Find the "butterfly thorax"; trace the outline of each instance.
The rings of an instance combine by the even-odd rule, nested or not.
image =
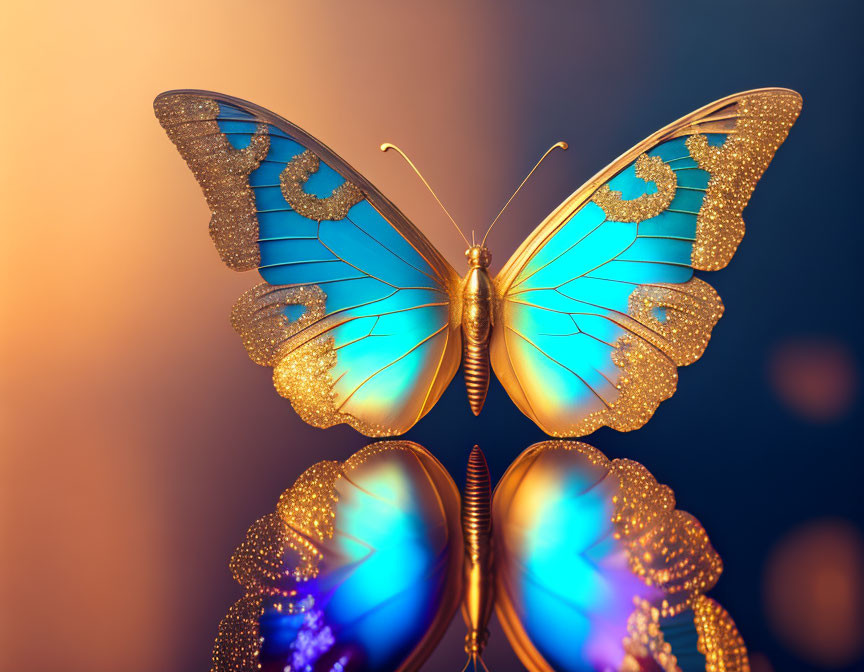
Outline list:
[[[465,251],[470,266],[462,288],[462,317],[464,374],[469,403],[474,414],[478,415],[484,404],[488,389],[490,373],[489,358],[489,343],[492,327],[492,310],[494,294],[493,282],[488,270],[491,259],[491,252],[483,246],[475,245]]]

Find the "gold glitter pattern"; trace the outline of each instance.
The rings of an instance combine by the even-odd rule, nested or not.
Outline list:
[[[404,441],[394,440],[396,441],[382,441],[371,444],[365,447],[361,450],[351,455],[344,463],[346,474],[360,467],[368,461],[377,456],[386,452],[401,451],[413,451],[416,444]]]
[[[701,357],[710,339],[710,335],[723,313],[723,305],[718,293],[707,283],[695,277],[685,283],[677,284],[659,283],[639,286],[631,294],[628,300],[629,315],[639,324],[635,325],[628,322],[626,326],[664,353],[679,367],[695,362]],[[664,319],[658,317],[658,308],[663,311]]]
[[[281,495],[276,511],[261,518],[250,527],[244,541],[233,554],[229,564],[233,576],[247,591],[268,595],[291,596],[284,589],[285,579],[305,580],[316,576],[321,555],[317,543],[331,537],[333,532],[334,505],[337,500],[334,493],[335,483],[342,471],[339,462],[325,461],[314,465],[301,475],[290,489]]]
[[[667,600],[661,612],[664,616],[682,610],[695,593],[706,592],[715,584],[722,570],[722,562],[710,543],[701,523],[688,513],[676,510],[651,530],[634,541],[631,550],[630,565],[634,573],[644,578],[647,584],[661,587],[667,594]]]
[[[283,577],[283,555],[288,539],[289,531],[286,527],[283,519],[274,512],[256,521],[249,529],[243,543],[236,549],[229,562],[229,567],[235,580],[249,592],[276,593],[278,584]]]
[[[326,294],[318,285],[295,287],[270,285],[262,282],[244,293],[235,304],[231,319],[234,329],[239,333],[252,360],[259,364],[274,367],[273,380],[278,393],[290,401],[294,409],[304,421],[316,427],[325,428],[345,422],[367,436],[385,436],[393,433],[392,429],[366,422],[338,409],[337,396],[334,390],[335,381],[332,372],[337,363],[337,354],[333,337],[322,322],[326,316]],[[284,311],[287,305],[301,305],[306,310],[295,320],[289,320]]]
[[[337,500],[335,493],[335,484],[342,471],[342,466],[336,461],[322,461],[307,469],[295,482],[292,488],[282,494],[277,505],[277,512],[294,529],[313,540],[322,541],[332,537],[334,529],[334,506]]]
[[[262,517],[249,528],[245,539],[232,555],[229,566],[236,581],[249,591],[271,595],[286,595],[281,585],[285,577],[303,580],[316,577],[321,556],[319,544],[331,538],[334,532],[337,481],[376,455],[399,450],[409,450],[407,443],[398,441],[386,441],[370,445],[356,453],[343,463],[335,461],[321,461],[308,468],[279,498],[275,512]]]
[[[637,599],[635,608],[628,620],[627,627],[628,635],[623,642],[626,653],[620,672],[641,672],[645,669],[640,661],[647,660],[654,660],[664,672],[681,672],[677,662],[677,658],[672,652],[671,645],[665,641],[660,624],[660,610],[651,606],[649,602],[645,600]]]
[[[342,463],[324,460],[307,469],[279,499],[276,512],[267,515],[255,522],[249,529],[245,539],[232,556],[229,565],[233,576],[244,588],[247,594],[233,606],[221,623],[213,654],[212,672],[248,672],[259,669],[258,657],[260,644],[259,621],[265,596],[277,596],[289,599],[286,609],[291,613],[305,611],[310,605],[305,600],[290,601],[297,593],[286,580],[303,581],[316,577],[322,553],[318,544],[333,536],[334,507],[337,501],[336,482],[344,473]]]
[[[325,334],[313,338],[288,352],[274,368],[273,381],[278,393],[290,401],[295,411],[306,423],[323,429],[344,422],[367,436],[388,436],[394,433],[393,429],[368,422],[339,410],[334,384],[330,371],[336,366],[337,356],[333,337]]]
[[[701,168],[709,172],[711,176],[703,202],[697,218],[697,234],[691,257],[693,267],[700,270],[716,270],[725,267],[730,261],[743,237],[745,229],[742,213],[756,185],[799,114],[801,107],[801,98],[797,94],[772,92],[755,94],[741,99],[729,112],[737,116],[737,122],[722,146],[711,146],[704,134],[694,134],[687,139],[686,144],[691,156]]]
[[[257,212],[254,195],[249,182],[249,175],[258,168],[269,151],[270,141],[266,125],[260,123],[246,148],[235,149],[218,125],[219,105],[215,100],[202,97],[178,94],[158,97],[154,103],[156,116],[199,182],[211,211],[210,234],[224,263],[235,270],[252,270],[260,264]]]
[[[534,452],[539,452],[557,450],[562,450],[566,452],[572,451],[577,453],[587,460],[590,465],[599,467],[608,470],[612,463],[606,455],[599,450],[589,444],[582,442],[562,440],[548,440],[536,444],[527,450]]]
[[[617,340],[611,356],[614,364],[622,370],[616,382],[618,397],[607,401],[605,407],[588,414],[566,430],[549,432],[556,436],[579,436],[587,434],[605,425],[620,431],[630,431],[643,426],[652,416],[661,402],[674,394],[677,386],[677,367],[689,364],[701,357],[710,339],[711,332],[723,313],[723,304],[717,292],[707,283],[695,277],[686,283],[676,284],[661,283],[637,286],[628,299],[629,315],[610,315],[611,319],[624,328],[627,332]],[[657,313],[658,308],[663,310],[663,320]]]
[[[555,436],[580,436],[588,434],[605,425],[620,431],[629,431],[641,427],[652,417],[660,402],[672,396],[676,389],[678,376],[675,364],[658,349],[635,335],[629,333],[619,338],[612,353],[612,361],[622,371],[616,383],[618,398],[606,402],[604,407],[594,411],[577,420],[572,426],[562,431],[553,429],[547,432]]]
[[[258,658],[260,651],[260,637],[259,620],[262,613],[262,598],[257,595],[247,595],[235,603],[220,623],[218,633],[212,654],[211,672],[250,672],[260,669]]]
[[[265,282],[257,285],[246,291],[237,301],[232,312],[231,323],[240,336],[251,359],[261,365],[276,366],[285,353],[287,343],[291,337],[325,317],[326,294],[318,285],[312,285],[296,287],[271,285]],[[291,321],[283,310],[290,305],[300,305],[305,309],[298,319]]]
[[[288,398],[305,421],[322,428],[345,422],[368,436],[389,436],[404,433],[433,407],[459,368],[461,345],[459,325],[459,275],[411,222],[361,175],[325,145],[291,123],[255,105],[214,92],[188,91],[163,93],[154,101],[155,114],[200,183],[211,211],[211,234],[225,263],[238,271],[259,268],[264,277],[284,285],[261,284],[247,291],[235,304],[231,320],[254,362],[273,367],[277,392]],[[360,236],[377,250],[372,259],[342,239],[342,233]],[[340,185],[319,197],[313,185],[326,171]],[[287,138],[300,145],[280,159],[270,150]],[[354,206],[364,208],[362,223],[340,227]],[[362,324],[370,330],[361,337],[353,337],[352,328]],[[441,328],[424,335],[433,315]],[[312,229],[290,219],[296,214],[308,219]],[[419,343],[402,338],[402,331],[417,333]],[[398,386],[403,393],[395,400],[387,392]],[[412,369],[400,362],[406,358],[420,365]],[[336,304],[328,300],[325,291],[337,295]]]
[[[706,670],[710,672],[751,672],[745,644],[732,619],[724,608],[709,598],[702,596],[694,602],[695,623],[698,635],[698,649],[706,658]]]
[[[699,522],[690,514],[675,509],[674,495],[669,487],[659,484],[645,467],[636,462],[628,460],[613,460],[609,471],[619,479],[620,489],[613,499],[615,506],[612,521],[615,527],[615,536],[627,545],[630,569],[647,584],[661,588],[666,596],[658,607],[663,618],[675,614],[687,606],[695,595],[703,593],[713,587],[722,572],[722,562],[710,543],[707,535]]]
[[[669,516],[675,506],[674,494],[668,486],[658,483],[646,468],[638,462],[623,459],[610,462],[609,469],[615,473],[622,485],[613,499],[615,506],[611,521],[615,527],[617,537],[626,540],[638,539]]]
[[[652,157],[642,154],[635,161],[635,175],[646,182],[653,182],[658,190],[651,194],[644,194],[632,200],[623,200],[621,191],[611,190],[608,183],[601,186],[592,197],[592,202],[602,208],[608,220],[626,223],[637,223],[655,217],[667,209],[676,195],[677,185],[677,177],[672,168],[659,157]]]
[[[341,220],[346,217],[350,208],[364,199],[364,194],[359,188],[347,181],[338,186],[328,198],[320,198],[307,192],[303,188],[310,175],[318,171],[320,166],[320,159],[308,149],[288,162],[280,177],[281,190],[285,199],[297,213],[304,217],[317,221],[328,220]]]

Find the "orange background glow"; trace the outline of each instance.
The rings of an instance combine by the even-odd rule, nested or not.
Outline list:
[[[294,440],[315,447],[322,435],[290,416],[274,396],[265,376],[240,353],[226,317],[234,298],[251,282],[222,268],[206,234],[207,207],[193,178],[165,137],[152,112],[152,99],[163,90],[192,86],[230,92],[278,111],[330,144],[388,193],[399,194],[399,204],[452,259],[461,256],[462,244],[406,167],[376,147],[389,139],[408,149],[460,221],[486,223],[523,167],[498,140],[517,124],[504,105],[507,82],[494,66],[505,45],[480,37],[494,26],[480,12],[419,10],[391,1],[370,14],[365,8],[289,2],[243,7],[235,2],[57,3],[10,6],[0,45],[5,71],[0,126],[6,129],[0,186],[4,207],[2,309],[3,426],[2,487],[4,525],[1,669],[84,670],[178,670],[205,663],[218,620],[228,605],[219,595],[230,583],[225,561],[251,518],[236,514],[232,493],[245,490],[266,466],[245,454],[263,414],[273,413],[272,427],[290,427]],[[320,454],[313,449],[280,464],[284,488]],[[348,435],[345,454],[362,445],[362,437]],[[208,581],[223,586],[214,600],[208,593]],[[271,488],[259,501],[272,503],[279,492]]]
[[[222,267],[207,235],[208,211],[200,190],[153,116],[152,98],[168,88],[212,89],[255,102],[291,120],[331,146],[389,196],[461,270],[464,245],[421,184],[397,157],[377,150],[388,140],[406,150],[464,229],[482,231],[539,155],[556,140],[568,140],[570,152],[553,154],[499,224],[492,243],[497,268],[547,212],[609,160],[665,123],[732,91],[770,85],[799,86],[817,116],[822,102],[809,102],[806,86],[834,80],[826,56],[795,51],[786,37],[850,45],[855,36],[828,34],[804,11],[783,22],[753,18],[764,39],[734,39],[762,59],[725,68],[715,53],[701,52],[697,33],[675,34],[679,13],[558,3],[530,11],[527,3],[281,2],[184,1],[131,3],[85,0],[5,4],[0,32],[0,204],[0,650],[0,669],[27,672],[182,672],[206,669],[218,621],[240,592],[227,571],[227,558],[253,520],[271,510],[281,490],[317,459],[342,459],[368,442],[344,426],[323,432],[304,425],[272,390],[269,372],[249,362],[227,320],[232,302],[255,280]],[[805,115],[801,132],[751,208],[763,231],[718,285],[730,308],[703,363],[683,373],[681,391],[645,430],[628,437],[602,431],[589,440],[611,456],[639,459],[680,494],[682,507],[701,517],[727,564],[719,597],[758,651],[787,656],[750,595],[735,590],[755,575],[771,539],[741,540],[723,522],[753,514],[782,508],[756,488],[732,491],[721,479],[768,468],[751,449],[711,464],[716,478],[701,482],[699,442],[706,426],[729,426],[749,412],[727,377],[736,371],[783,423],[807,423],[812,414],[782,408],[784,400],[813,396],[771,391],[771,384],[798,386],[801,377],[779,373],[769,348],[782,350],[785,337],[754,340],[751,360],[740,354],[768,297],[795,293],[755,283],[769,255],[757,256],[783,208],[801,210],[789,195],[807,193],[802,165],[817,165]],[[434,410],[419,431],[444,438],[430,448],[457,469],[478,436],[491,436],[497,476],[515,455],[542,435],[495,389],[486,416],[471,427],[462,389],[445,398],[464,416]],[[844,387],[819,422],[849,423],[860,405],[857,345],[847,343],[829,365],[841,367]],[[462,665],[462,626],[457,621],[427,670]],[[747,29],[733,11],[691,20],[719,35]],[[493,670],[515,669],[512,654],[498,630],[489,657]],[[840,504],[824,504],[825,515],[856,518]],[[831,388],[832,370],[803,377]],[[760,653],[763,669],[789,669]],[[838,464],[846,444],[831,442]],[[711,394],[723,396],[717,404],[702,403]],[[860,25],[835,16],[833,25]]]

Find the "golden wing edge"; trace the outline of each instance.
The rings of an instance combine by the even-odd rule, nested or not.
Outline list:
[[[543,220],[526,238],[501,269],[494,280],[500,298],[505,296],[520,270],[562,225],[586,203],[598,188],[635,160],[641,153],[662,142],[683,135],[682,131],[719,110],[739,102],[747,97],[770,95],[796,100],[798,109],[788,125],[787,132],[797,118],[803,99],[799,93],[791,89],[779,87],[767,87],[733,94],[715,101],[686,115],[655,132],[621,155],[593,176],[568,197]]]
[[[722,606],[704,594],[716,584],[722,571],[722,562],[697,518],[675,507],[674,494],[668,486],[659,483],[647,468],[635,461],[623,459],[611,460],[591,445],[580,441],[552,439],[531,445],[514,460],[499,480],[494,492],[492,504],[493,518],[500,525],[493,528],[495,534],[501,534],[500,523],[507,518],[500,513],[504,502],[513,502],[512,493],[504,492],[512,479],[519,487],[532,463],[548,451],[560,450],[573,451],[619,480],[620,487],[611,521],[617,536],[627,548],[631,570],[644,582],[671,588],[671,604],[636,604],[627,624],[628,636],[622,643],[626,653],[622,672],[639,672],[638,656],[651,656],[667,672],[682,672],[658,628],[658,619],[662,614],[675,615],[689,608],[693,611],[699,651],[706,659],[706,670],[724,670],[728,672],[750,672],[746,646],[732,618]],[[529,638],[510,599],[501,573],[496,571],[496,615],[513,650],[529,672],[555,672]],[[648,553],[655,557],[649,564],[657,565],[657,558],[662,556],[677,564],[678,574],[663,566],[646,566],[645,558]]]
[[[415,456],[432,484],[453,541],[442,604],[426,632],[396,672],[405,672],[418,669],[437,647],[458,610],[462,594],[463,546],[459,521],[460,496],[458,488],[447,470],[433,454],[420,444],[405,440],[388,440],[367,445],[341,462],[328,460],[318,462],[308,468],[280,495],[275,510],[254,522],[249,528],[245,538],[233,553],[229,565],[233,577],[247,592],[234,603],[220,622],[213,649],[211,672],[253,672],[259,668],[260,640],[259,622],[265,597],[278,593],[265,584],[276,579],[276,572],[267,572],[267,565],[278,567],[284,547],[289,541],[303,564],[293,568],[303,576],[315,571],[319,559],[310,545],[315,536],[333,534],[333,493],[336,478],[379,453],[390,450],[406,450]],[[280,539],[261,534],[262,529],[273,528],[272,519],[279,519],[283,532]],[[456,515],[447,516],[448,501],[451,510],[455,508]]]

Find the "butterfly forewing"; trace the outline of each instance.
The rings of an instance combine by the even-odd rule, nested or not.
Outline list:
[[[402,434],[433,406],[458,369],[461,344],[452,298],[458,290],[458,275],[417,229],[367,181],[328,148],[292,124],[252,104],[215,93],[190,91],[162,93],[153,104],[158,118],[199,181],[212,213],[210,233],[224,262],[236,270],[258,269],[263,281],[239,298],[231,319],[254,362],[274,367],[274,384],[306,422],[322,428],[345,422],[368,436]]]
[[[694,270],[715,270],[727,265],[745,232],[741,214],[757,182],[800,112],[801,98],[795,91],[766,89],[739,94],[714,103],[659,131],[617,160],[567,199],[526,241],[496,277],[498,300],[490,353],[493,369],[519,408],[551,436],[583,436],[604,425],[623,431],[639,428],[677,388],[677,368],[699,359],[724,308],[712,286],[693,275]]]

